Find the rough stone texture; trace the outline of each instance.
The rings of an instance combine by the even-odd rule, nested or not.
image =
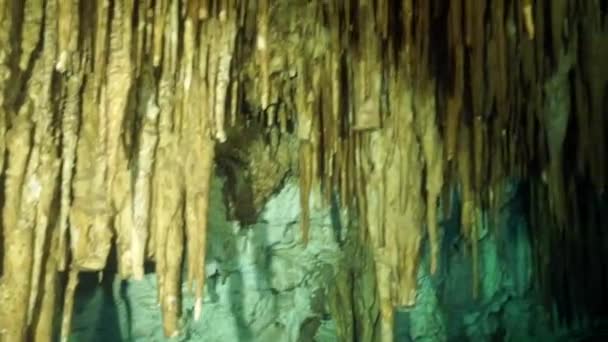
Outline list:
[[[226,220],[226,210],[222,200],[222,181],[215,177],[212,188],[210,214],[210,238],[207,262],[207,287],[201,322],[192,321],[193,299],[189,295],[184,299],[181,341],[312,341],[321,342],[338,341],[335,323],[328,312],[328,289],[337,285],[333,276],[342,263],[344,241],[337,240],[346,235],[331,217],[330,212],[313,206],[311,213],[311,240],[305,250],[300,242],[299,216],[300,212],[298,186],[291,180],[268,202],[257,223],[247,228]],[[455,214],[441,220],[443,234],[440,266],[435,277],[429,274],[430,260],[427,243],[418,273],[417,305],[412,310],[397,310],[394,336],[400,341],[571,341],[578,331],[590,331],[584,327],[576,328],[554,327],[533,290],[530,242],[517,195],[512,187],[499,214],[496,228],[486,224],[479,232],[480,274],[479,297],[474,299],[471,291],[472,269],[470,254],[458,232],[459,216]],[[76,301],[73,341],[163,341],[161,314],[156,301],[156,277],[151,272],[141,281],[102,280],[105,285],[94,287],[97,278],[82,281]],[[454,206],[454,214],[460,211]]]
[[[429,276],[429,256],[426,250],[419,271],[417,305],[412,310],[400,312],[397,319],[399,341],[489,341],[542,340],[550,335],[548,320],[532,291],[530,243],[527,234],[526,227],[514,197],[510,197],[504,204],[497,220],[498,226],[490,228],[486,223],[479,232],[479,259],[480,263],[479,296],[474,298],[471,290],[473,275],[470,253],[463,239],[459,237],[458,214],[442,220],[443,235],[442,262],[437,276]]]
[[[312,210],[311,223],[311,239],[305,250],[300,242],[299,216],[300,212],[298,186],[289,181],[279,193],[271,199],[255,225],[244,227],[226,220],[226,210],[222,200],[221,182],[217,177],[213,182],[210,210],[210,236],[207,261],[207,285],[201,320],[197,322],[192,321],[193,298],[187,295],[184,299],[182,339],[197,341],[307,341],[318,332],[319,341],[330,341],[335,334],[332,322],[327,321],[325,287],[330,283],[340,254],[336,235],[330,222],[329,211]],[[73,341],[106,341],[110,340],[163,341],[161,315],[156,299],[156,277],[150,272],[142,281],[114,282],[107,291],[81,288],[76,302]]]
[[[408,311],[400,311],[397,316],[396,335],[398,341],[581,341],[580,334],[596,336],[601,334],[590,327],[594,322],[582,322],[576,326],[569,327],[554,324],[549,313],[541,304],[540,298],[533,288],[531,244],[516,187],[511,184],[497,217],[495,226],[491,225],[488,216],[484,216],[485,223],[478,233],[480,271],[479,296],[474,298],[471,290],[473,275],[470,253],[459,234],[458,215],[454,214],[442,220],[443,241],[441,266],[437,276],[429,276],[429,261],[428,244],[418,274],[417,306]]]

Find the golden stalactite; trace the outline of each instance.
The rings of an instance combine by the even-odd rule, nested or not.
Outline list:
[[[70,71],[74,73],[69,79],[65,90],[65,96],[63,114],[61,121],[62,139],[62,150],[63,162],[61,168],[61,194],[58,225],[59,227],[58,244],[59,270],[65,270],[67,259],[67,245],[66,245],[68,226],[68,218],[70,209],[72,193],[72,182],[74,174],[74,168],[76,156],[76,149],[78,138],[78,130],[80,118],[79,112],[80,98],[83,87],[83,69],[90,65],[83,65],[81,66],[70,66]]]
[[[59,286],[57,268],[58,257],[57,253],[59,250],[57,247],[57,234],[58,230],[57,229],[50,235],[49,248],[50,252],[45,261],[43,275],[41,282],[41,295],[37,315],[38,316],[33,325],[33,341],[50,342],[53,340],[55,325],[55,316],[57,305],[59,299],[57,295]]]
[[[144,264],[146,256],[146,245],[149,238],[148,229],[150,222],[151,183],[152,181],[153,163],[155,155],[155,151],[158,141],[158,118],[160,109],[157,104],[156,93],[156,89],[151,86],[154,85],[151,73],[151,70],[143,71],[142,84],[139,101],[146,104],[141,106],[142,127],[139,139],[139,149],[137,159],[137,169],[134,184],[132,204],[133,222],[130,234],[130,244],[126,248],[130,250],[131,256],[131,263],[133,270],[133,275],[135,279],[142,279],[144,275]]]
[[[297,133],[300,143],[298,152],[299,158],[299,164],[300,204],[302,212],[302,220],[301,225],[302,239],[305,243],[308,239],[310,207],[310,191],[312,180],[312,147],[310,142],[312,131],[313,120],[312,116],[313,114],[312,93],[310,89],[311,83],[307,62],[300,60],[297,69],[299,74],[295,97],[295,107],[298,114],[298,129]]]
[[[107,195],[105,191],[104,181],[105,165],[105,140],[103,136],[105,129],[105,123],[102,119],[100,109],[106,102],[97,104],[95,82],[88,77],[81,96],[82,100],[81,123],[77,138],[76,153],[77,158],[72,181],[72,199],[68,214],[69,226],[69,246],[72,262],[76,267],[84,269],[98,270],[102,268],[110,248],[111,232],[109,226],[110,216],[106,202]],[[64,267],[68,268],[67,251],[60,250],[60,271]],[[106,93],[102,92],[102,101]],[[68,238],[61,236],[59,240]]]
[[[80,19],[78,15],[78,0],[70,0],[68,1],[62,1],[58,3],[58,11],[57,22],[58,28],[57,49],[58,56],[57,58],[56,69],[61,72],[65,71],[68,65],[72,63],[71,58],[73,53],[77,51],[78,47],[78,29],[79,25],[78,20]]]
[[[195,184],[199,186],[187,186],[186,191],[186,219],[188,250],[188,278],[195,281],[195,294],[196,298],[195,319],[199,320],[201,310],[205,277],[204,270],[207,240],[208,223],[207,218],[210,182],[213,170],[214,148],[215,142],[211,137],[210,113],[201,111],[196,104],[196,97],[205,96],[203,78],[197,77],[191,88],[185,108],[189,111],[187,115],[189,126],[184,134],[188,138],[184,139],[184,148],[190,149],[185,162],[186,168],[185,180],[187,184]]]
[[[68,273],[68,280],[65,289],[64,301],[62,307],[62,315],[60,333],[60,338],[62,342],[68,342],[71,329],[73,312],[76,288],[78,284],[78,269],[74,268],[71,268]]]
[[[23,340],[25,335],[25,325],[27,318],[27,308],[25,303],[29,303],[29,272],[23,272],[31,268],[31,256],[29,252],[32,248],[31,243],[32,239],[31,234],[32,227],[26,230],[20,227],[21,206],[22,196],[20,189],[23,186],[27,164],[27,157],[30,151],[31,127],[30,118],[32,105],[28,102],[28,106],[23,108],[13,122],[13,125],[6,135],[8,153],[12,156],[9,160],[10,165],[6,172],[5,188],[7,192],[6,198],[9,202],[3,208],[3,240],[13,242],[4,246],[3,270],[4,274],[10,274],[11,278],[3,279],[1,286],[3,296],[7,296],[3,301],[3,322],[14,320],[13,326],[7,327],[3,337],[18,340]],[[7,316],[10,311],[11,317]]]
[[[13,4],[10,2],[2,2],[0,5],[0,90],[0,137],[0,154],[4,157],[6,150],[6,141],[7,125],[6,127],[8,113],[6,107],[5,89],[10,77],[10,68],[8,64],[9,57],[12,53],[12,47],[10,43],[10,31],[12,24],[12,16]],[[5,162],[5,157],[0,158],[0,169],[4,170]]]
[[[234,45],[236,33],[236,16],[227,17],[227,9],[222,6],[219,13],[219,37],[210,51],[217,51],[217,55],[210,53],[210,58],[217,58],[217,75],[210,74],[207,78],[215,78],[216,86],[214,91],[215,95],[213,112],[215,120],[215,137],[219,143],[225,142],[226,138],[225,128],[226,104],[226,100],[228,93],[228,88],[230,80],[230,68],[233,56]],[[208,25],[213,25],[213,23],[208,23]]]
[[[101,154],[106,160],[106,173],[99,176],[104,178],[102,187],[107,191],[104,205],[110,219],[98,225],[107,225],[106,229],[110,231],[110,235],[117,234],[118,264],[119,274],[123,277],[133,276],[137,279],[143,277],[143,262],[141,244],[133,241],[133,235],[137,235],[140,229],[133,221],[133,195],[124,191],[125,187],[131,187],[131,170],[129,170],[129,157],[123,144],[128,111],[132,110],[129,106],[129,98],[133,90],[134,82],[134,64],[131,57],[132,49],[132,27],[133,3],[129,0],[115,2],[112,7],[109,37],[109,53],[104,83],[102,86],[105,90],[102,100],[106,102],[99,110],[101,131],[105,130],[100,137],[106,150]],[[99,258],[99,265],[95,265],[92,270],[99,270],[103,269],[109,250],[105,252],[106,258]],[[139,250],[132,250],[133,247],[139,247]]]
[[[4,231],[4,239],[14,243],[5,245],[4,250],[5,255],[3,269],[14,276],[2,284],[2,295],[7,297],[4,311],[7,315],[6,320],[14,320],[14,327],[7,328],[6,335],[16,340],[24,340],[26,335],[25,325],[32,320],[32,311],[29,307],[33,301],[32,296],[38,296],[38,276],[41,272],[47,227],[36,219],[47,221],[50,201],[49,197],[57,178],[55,174],[58,169],[58,161],[53,153],[54,139],[49,115],[52,103],[50,94],[51,86],[50,70],[52,66],[54,48],[50,46],[44,50],[41,58],[37,60],[33,68],[39,74],[26,85],[30,94],[25,100],[25,104],[18,113],[15,123],[7,133],[7,147],[12,156],[8,161],[9,168],[6,172],[7,181],[6,187],[16,192],[8,198],[13,203],[5,206],[3,211]],[[51,29],[44,30],[46,39],[53,39],[55,32]],[[37,122],[41,129],[33,130],[33,122]],[[47,3],[49,9],[54,9],[54,2]]]
[[[416,134],[421,142],[424,158],[426,174],[426,223],[429,237],[430,253],[430,270],[433,275],[437,271],[440,252],[439,248],[440,244],[439,238],[438,215],[437,209],[438,205],[438,200],[444,185],[444,148],[441,136],[435,121],[436,106],[434,98],[429,94],[422,93],[415,97],[415,102],[414,109],[416,113]]]
[[[269,103],[270,82],[269,65],[269,50],[268,52],[269,39],[268,26],[270,13],[269,12],[269,0],[260,0],[257,5],[257,25],[256,48],[258,56],[258,65],[260,69],[261,88],[260,97],[260,102],[262,109],[267,110]],[[272,115],[268,112],[268,126],[272,125],[273,121]]]
[[[529,220],[534,226],[538,277],[547,283],[549,258],[565,245],[564,238],[585,229],[580,195],[590,196],[578,186],[587,180],[599,194],[606,189],[606,150],[604,100],[608,75],[601,66],[608,55],[608,33],[602,18],[607,10],[598,1],[550,0],[492,1],[457,0],[449,3],[407,0],[397,5],[387,1],[355,0],[339,1],[151,0],[69,1],[9,0],[0,2],[0,137],[0,171],[4,172],[0,297],[0,339],[21,340],[26,336],[48,341],[58,299],[63,298],[62,338],[68,338],[79,272],[102,272],[115,243],[119,275],[124,278],[143,279],[145,262],[154,261],[165,334],[173,337],[181,332],[181,259],[186,258],[187,282],[195,297],[194,317],[200,319],[206,278],[204,271],[208,232],[214,222],[208,222],[209,190],[215,163],[234,141],[255,141],[245,149],[252,177],[235,179],[252,182],[254,215],[264,204],[277,182],[292,166],[300,181],[302,243],[310,241],[311,195],[321,194],[326,206],[334,195],[358,222],[357,243],[372,248],[383,340],[391,340],[395,307],[415,305],[417,269],[428,237],[431,274],[440,270],[440,229],[437,219],[438,198],[457,188],[461,204],[462,231],[472,250],[474,293],[478,293],[478,241],[485,209],[498,214],[509,178],[529,183]],[[269,140],[237,137],[239,132],[258,130]],[[573,262],[563,264],[562,275],[576,267]]]
[[[165,35],[166,15],[168,7],[170,0],[159,0],[155,2],[154,13],[153,36],[153,43],[151,44],[153,53],[153,63],[155,67],[160,65],[163,52],[163,39]],[[100,4],[103,2],[99,2]]]
[[[534,12],[532,2],[532,0],[521,0],[522,5],[521,7],[523,18],[524,16],[524,21],[525,29],[529,39],[535,39],[535,33]]]
[[[173,92],[176,86],[176,79],[170,68],[169,60],[164,58],[163,63],[165,67],[160,79],[158,100],[160,109],[158,123],[159,138],[156,150],[156,157],[154,165],[152,192],[152,204],[151,231],[148,246],[152,251],[156,265],[156,270],[158,282],[158,301],[161,305],[161,309],[163,313],[163,326],[166,334],[170,335],[176,332],[174,313],[166,310],[167,304],[171,297],[167,293],[167,287],[169,271],[168,257],[176,255],[168,250],[168,231],[180,223],[181,215],[179,208],[181,203],[180,192],[182,188],[181,179],[176,177],[179,172],[177,157],[176,135],[174,131],[174,105],[177,100]],[[174,49],[174,44],[169,40],[165,40],[165,46],[167,50]],[[166,189],[176,189],[170,192]],[[172,299],[176,300],[174,292]]]
[[[181,307],[179,288],[181,263],[183,256],[183,246],[184,226],[183,217],[184,189],[183,174],[180,167],[182,161],[179,152],[178,116],[176,112],[181,108],[179,102],[179,93],[173,93],[175,87],[181,88],[170,68],[171,59],[164,59],[163,63],[165,67],[161,80],[159,92],[159,120],[158,124],[159,136],[154,167],[152,202],[154,216],[150,219],[154,227],[154,257],[158,282],[158,299],[163,315],[163,327],[166,336],[174,336],[179,333],[178,320]],[[176,49],[177,42],[167,39],[164,49],[168,51]],[[169,35],[176,27],[173,20],[166,29]],[[176,14],[176,7],[174,3],[171,10]]]
[[[21,70],[26,70],[30,63],[30,59],[34,50],[38,44],[41,36],[43,20],[43,15],[45,11],[44,5],[44,1],[40,0],[27,0],[24,5],[24,15],[22,27],[22,31],[21,52],[19,66]]]

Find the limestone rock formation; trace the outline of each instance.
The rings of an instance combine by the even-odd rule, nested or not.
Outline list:
[[[589,314],[606,314],[607,237],[601,228],[606,221],[607,122],[605,113],[608,73],[602,63],[608,56],[608,9],[604,1],[547,0],[417,1],[347,0],[343,1],[269,0],[1,0],[0,5],[0,154],[2,220],[0,227],[0,337],[3,341],[50,340],[58,329],[63,341],[70,336],[74,299],[81,273],[106,271],[113,266],[122,279],[144,280],[148,263],[154,264],[165,336],[179,336],[182,331],[183,305],[182,277],[194,295],[194,320],[203,317],[209,249],[209,194],[216,167],[232,182],[225,190],[231,215],[246,224],[256,222],[264,205],[290,174],[298,177],[301,212],[299,243],[305,248],[313,239],[311,198],[326,208],[333,203],[347,212],[351,257],[362,264],[337,277],[351,277],[354,269],[366,273],[348,286],[336,286],[334,307],[347,307],[353,314],[340,318],[336,326],[342,338],[360,334],[364,340],[393,341],[395,311],[417,306],[417,277],[426,244],[430,249],[428,270],[432,275],[440,270],[441,232],[438,209],[454,207],[453,188],[462,202],[459,223],[472,266],[471,294],[482,297],[483,270],[478,237],[489,214],[492,223],[500,209],[508,180],[515,177],[522,185],[535,263],[535,281],[548,300],[557,300],[559,316],[570,322]],[[353,291],[372,291],[374,300],[346,298]],[[368,317],[372,306],[381,317]]]

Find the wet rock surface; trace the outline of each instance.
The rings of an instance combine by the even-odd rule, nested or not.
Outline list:
[[[338,286],[348,285],[349,280],[340,278],[346,271],[342,264],[364,260],[346,258],[348,245],[339,240],[343,233],[335,215],[331,216],[331,208],[325,210],[313,205],[311,212],[311,240],[305,249],[300,242],[299,218],[300,212],[298,186],[289,180],[267,203],[256,224],[245,227],[227,220],[226,208],[222,199],[222,179],[214,178],[212,185],[210,216],[210,238],[207,261],[207,288],[200,321],[193,321],[193,296],[185,295],[179,341],[339,341],[336,317],[332,317],[329,306]],[[474,297],[472,291],[472,268],[470,250],[458,235],[458,216],[441,218],[442,250],[440,267],[435,275],[430,275],[428,246],[424,251],[417,279],[418,287],[416,307],[396,310],[395,341],[593,341],[592,322],[583,322],[570,328],[554,325],[533,287],[531,246],[517,194],[513,193],[506,198],[494,227],[489,221],[479,232],[480,273],[478,297]],[[77,292],[76,301],[73,341],[164,341],[161,313],[158,309],[156,276],[150,271],[142,281],[122,281],[108,277],[98,282],[97,275],[85,275]],[[352,289],[365,298],[353,298],[357,305],[369,308],[369,318],[378,307],[367,303],[375,303],[373,282],[360,281],[367,288]],[[362,335],[362,327],[349,327]],[[189,293],[185,283],[182,290]]]
[[[337,261],[341,254],[330,220],[329,210],[311,210],[311,238],[306,249],[300,242],[299,218],[300,212],[298,186],[289,181],[266,205],[256,224],[246,227],[226,220],[226,209],[221,198],[221,180],[216,178],[213,182],[210,211],[210,235],[207,260],[207,287],[200,321],[193,321],[192,311],[194,303],[192,296],[186,295],[183,302],[182,326],[180,339],[195,341],[309,341],[318,334],[319,341],[330,340],[335,334],[327,312],[326,287],[331,285]],[[73,341],[105,341],[110,340],[163,341],[161,313],[158,309],[156,276],[151,272],[140,281],[121,281],[117,279],[108,285],[88,289],[83,284],[76,301]],[[182,290],[188,293],[185,283]],[[95,287],[95,281],[88,285]]]

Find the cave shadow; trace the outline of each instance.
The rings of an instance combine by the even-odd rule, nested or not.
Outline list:
[[[275,319],[278,317],[277,294],[278,296],[278,291],[272,287],[272,282],[274,275],[272,269],[272,262],[273,250],[272,246],[269,246],[268,231],[271,227],[270,222],[263,220],[258,225],[254,226],[251,238],[251,243],[254,244],[254,248],[262,249],[261,251],[259,260],[255,260],[256,289],[261,292],[270,292],[272,300],[272,305],[270,310],[271,314],[275,317],[274,324],[278,326],[279,322]],[[263,212],[267,209],[264,205]],[[281,185],[281,189],[285,186]]]
[[[235,186],[233,178],[225,174],[223,169],[216,161],[215,171],[211,181],[211,187],[209,195],[208,230],[205,267],[210,263],[212,258],[218,258],[218,269],[212,274],[205,273],[205,279],[204,297],[208,296],[213,303],[221,303],[224,292],[227,297],[226,301],[233,318],[235,331],[237,332],[238,341],[252,341],[253,334],[246,323],[244,310],[243,291],[244,280],[239,267],[239,259],[237,241],[243,228],[235,229],[235,219],[231,217],[229,200],[236,200],[236,197],[229,196],[229,188]],[[220,208],[219,223],[213,220],[215,208],[214,203],[219,204]],[[215,238],[224,243],[221,247],[213,244]],[[204,316],[209,313],[205,308],[204,302],[202,315]],[[225,264],[232,259],[236,260],[235,265]],[[215,190],[218,182],[220,191]],[[227,291],[220,290],[227,285]],[[222,249],[216,252],[217,248]]]
[[[114,289],[116,281],[116,277],[118,272],[118,264],[116,246],[118,244],[114,243],[109,255],[108,260],[108,266],[104,272],[101,284],[104,296],[104,314],[102,317],[109,317],[117,329],[112,329],[112,336],[122,338],[120,316],[120,309],[116,303],[119,302],[124,306],[124,316],[125,322],[124,331],[126,339],[122,339],[122,341],[132,341],[133,338],[132,333],[132,310],[130,301],[128,295],[129,282],[120,278],[117,291]],[[99,325],[103,326],[105,322],[98,322]],[[104,341],[113,340],[111,339],[105,339]]]
[[[272,247],[268,246],[268,236],[269,222],[262,220],[262,214],[259,214],[257,223],[244,222],[237,220],[228,221],[231,231],[231,236],[226,241],[228,250],[234,251],[234,258],[239,263],[236,271],[225,276],[228,282],[228,301],[235,323],[239,341],[256,341],[260,336],[255,336],[254,332],[247,319],[245,309],[248,302],[245,296],[264,296],[264,292],[270,292],[272,304],[270,312],[276,319],[271,324],[279,324],[276,320],[278,314],[277,297],[278,292],[272,288],[272,275],[270,271],[272,254]],[[254,264],[246,266],[252,268],[246,271],[255,273],[254,285],[256,294],[251,294],[246,287],[246,276],[243,272],[243,266],[242,260],[247,260],[245,253],[250,253],[255,256],[255,260],[250,260]],[[241,207],[253,207],[253,203],[241,203],[234,206]],[[241,201],[253,200],[253,196],[236,197]],[[237,244],[245,242],[246,248],[244,254]],[[233,227],[234,223],[239,225],[238,231]],[[247,187],[252,185],[247,183]]]
[[[216,196],[223,197],[211,202],[224,204],[228,224],[230,228],[230,238],[226,239],[224,249],[232,251],[230,259],[237,260],[238,266],[215,278],[214,282],[228,283],[228,300],[239,334],[239,341],[247,341],[259,339],[254,333],[251,326],[247,325],[247,316],[251,314],[245,305],[257,302],[256,306],[261,305],[264,314],[269,314],[274,318],[265,326],[260,326],[258,317],[254,317],[249,324],[253,323],[261,331],[266,331],[274,324],[276,328],[281,328],[278,319],[278,291],[272,287],[273,274],[271,269],[273,252],[273,247],[269,245],[269,229],[274,228],[271,223],[264,220],[265,205],[259,205],[253,185],[251,165],[239,152],[257,139],[262,139],[268,146],[272,146],[272,133],[262,122],[254,121],[244,129],[231,129],[227,131],[229,138],[227,143],[216,145],[216,155],[215,162],[217,179],[221,179],[223,184]],[[287,173],[262,202],[267,203],[270,198],[284,189],[291,174]],[[251,110],[246,101],[242,103],[245,111]],[[251,301],[246,296],[259,296]],[[245,248],[236,245],[244,243]],[[293,131],[293,125],[287,128]],[[239,224],[238,229],[233,224]],[[251,260],[252,255],[256,260]],[[259,311],[252,314],[258,315]]]
[[[244,307],[245,303],[244,298],[245,292],[243,287],[244,283],[243,274],[241,270],[238,266],[241,262],[237,262],[237,270],[228,274],[219,277],[224,278],[222,281],[228,281],[228,287],[227,298],[234,321],[235,327],[239,341],[249,341],[253,340],[253,333],[248,325],[246,320]],[[232,235],[225,241],[227,249],[235,253],[234,257],[237,261],[241,259],[238,251],[237,240],[240,233],[232,231]],[[229,222],[230,230],[234,230],[233,225],[234,223]]]
[[[249,341],[253,340],[253,333],[245,320],[244,307],[243,309],[244,302],[243,298],[244,292],[242,291],[243,285],[243,276],[241,272],[236,272],[229,276],[228,282],[229,286],[228,302],[230,303],[230,307],[235,323],[235,329],[236,329],[239,341]]]
[[[333,191],[331,195],[330,202],[330,221],[335,240],[340,248],[343,248],[346,241],[346,236],[343,236],[344,233],[343,228],[343,224],[340,211],[340,207],[346,207],[346,203],[340,203],[340,199],[337,192]]]
[[[132,341],[132,321],[131,306],[127,295],[128,285],[127,281],[121,280],[117,290],[115,291],[117,271],[117,259],[115,247],[112,248],[108,257],[107,267],[101,272],[101,280],[98,272],[82,272],[79,276],[79,285],[76,290],[75,296],[76,302],[83,301],[81,304],[75,306],[75,317],[78,307],[81,311],[78,316],[86,316],[96,311],[96,316],[89,321],[92,326],[88,327],[84,327],[88,332],[86,341]],[[118,303],[118,302],[123,304],[122,313]],[[121,325],[121,318],[126,322]]]

